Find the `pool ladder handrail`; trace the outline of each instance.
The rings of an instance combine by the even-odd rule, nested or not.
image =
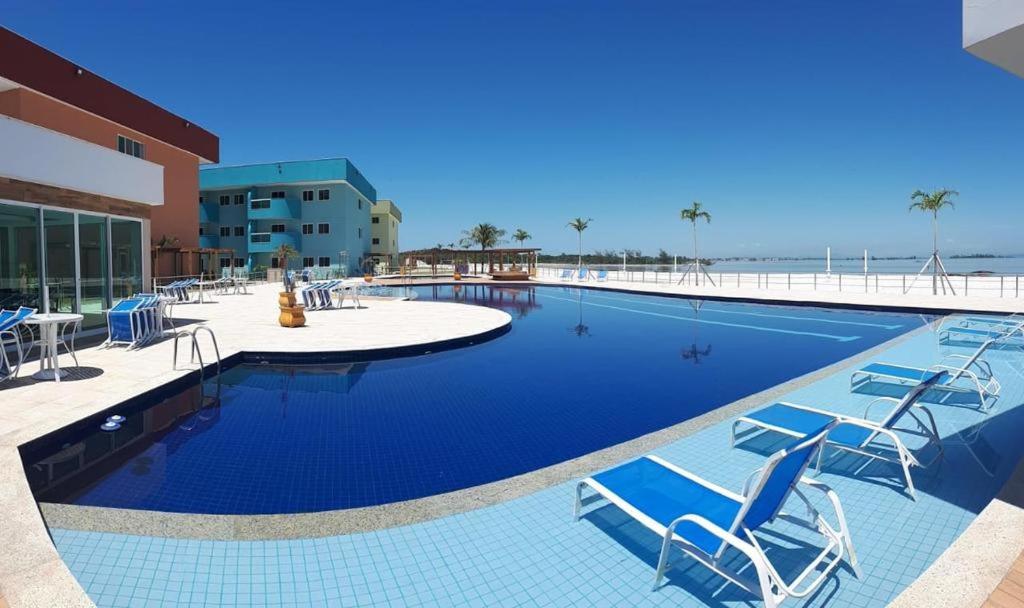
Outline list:
[[[191,347],[190,363],[195,363],[197,355],[199,360],[200,382],[204,378],[205,370],[205,364],[198,344],[197,335],[200,330],[204,330],[209,334],[214,348],[216,359],[216,371],[219,376],[221,369],[221,358],[219,353],[219,349],[216,337],[212,329],[205,325],[199,325],[190,331],[188,330],[176,332],[174,336],[172,369],[177,370],[178,341],[181,337],[186,336],[190,337]]]

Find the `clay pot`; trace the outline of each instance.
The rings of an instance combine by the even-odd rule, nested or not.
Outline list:
[[[456,272],[454,273],[453,274],[453,280],[458,281],[460,281],[462,277],[461,274],[462,273]]]
[[[369,274],[364,274],[364,281],[367,283],[371,283],[373,280],[373,276]]]
[[[296,298],[294,292],[279,292],[279,306],[282,308],[289,307],[294,307],[296,304]]]
[[[304,306],[300,305],[287,307],[282,305],[280,307],[279,324],[284,327],[302,327],[305,323],[304,310]]]

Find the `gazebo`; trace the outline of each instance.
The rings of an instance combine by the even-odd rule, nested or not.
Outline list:
[[[458,270],[468,273],[471,265],[476,266],[486,265],[489,273],[493,273],[496,265],[499,271],[505,271],[507,266],[514,268],[525,268],[529,275],[536,275],[538,248],[457,249],[449,248],[430,248],[400,252],[399,257],[402,274],[411,274],[410,268],[414,269],[419,261],[429,266],[431,276],[438,276],[438,269],[440,265],[446,275],[449,271],[444,267],[451,266],[451,272]]]
[[[207,260],[207,273],[215,275],[215,261],[222,255],[229,255],[232,274],[234,274],[235,249],[226,248],[212,248],[168,246],[154,245],[151,249],[152,263],[151,267],[154,278],[159,278],[162,272],[169,272],[172,277],[190,276],[202,274],[202,260],[205,256]],[[170,268],[161,260],[166,260],[170,255]]]

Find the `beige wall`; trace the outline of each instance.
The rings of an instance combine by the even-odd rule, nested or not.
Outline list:
[[[152,207],[150,231],[153,239],[159,239],[164,235],[178,237],[182,247],[198,247],[198,157],[140,133],[26,89],[19,88],[0,92],[0,113],[106,147],[117,149],[117,135],[124,135],[146,145],[145,159],[164,166],[164,205]],[[158,275],[171,274],[170,264],[164,264],[168,267],[154,268],[153,272]]]
[[[379,218],[379,222],[375,224],[371,222],[371,254],[395,256],[399,251],[399,239],[398,234],[401,221],[401,212],[391,200],[382,199],[377,201],[371,212],[371,218],[375,217]],[[374,246],[372,239],[378,238],[380,243]]]

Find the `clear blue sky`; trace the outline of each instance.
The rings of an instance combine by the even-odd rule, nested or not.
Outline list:
[[[575,215],[593,217],[585,248],[689,251],[689,231],[678,219],[678,209],[699,198],[715,219],[702,232],[702,255],[814,255],[830,243],[837,254],[926,254],[931,240],[926,216],[906,212],[910,191],[950,186],[961,191],[961,205],[943,218],[943,247],[949,252],[1020,253],[1024,126],[1024,82],[961,50],[961,0],[603,2],[599,1],[346,3],[117,3],[0,2],[3,24],[220,135],[224,164],[337,156],[350,157],[385,198],[394,198],[404,211],[403,248],[457,240],[460,230],[485,220],[510,230],[523,226],[546,251],[575,251],[575,235],[564,224]]]

